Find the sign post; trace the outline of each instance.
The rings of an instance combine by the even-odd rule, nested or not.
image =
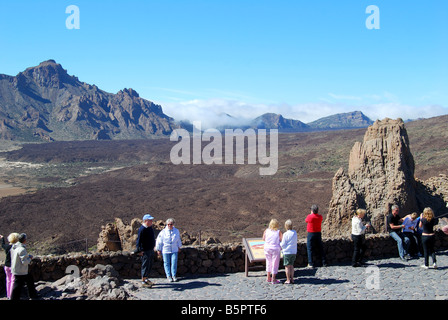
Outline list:
[[[265,241],[260,238],[243,238],[243,244],[245,248],[245,276],[247,277],[248,275],[249,263],[256,262],[262,262],[266,260],[266,258],[264,252],[264,245]],[[281,255],[281,259],[283,257],[282,253]]]

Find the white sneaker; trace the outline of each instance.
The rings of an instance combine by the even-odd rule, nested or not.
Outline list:
[[[435,262],[433,265],[434,270],[435,269],[437,269],[437,264]]]
[[[425,269],[429,269],[429,267],[425,265],[421,265],[421,267]]]
[[[167,279],[169,282],[173,282],[173,279],[171,277],[167,277]]]
[[[177,282],[179,280],[175,277],[174,277],[171,279],[175,282]]]

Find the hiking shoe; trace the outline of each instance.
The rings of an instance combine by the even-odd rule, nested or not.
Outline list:
[[[145,280],[141,282],[142,286],[148,287],[150,288],[155,284],[152,282],[148,279]]]

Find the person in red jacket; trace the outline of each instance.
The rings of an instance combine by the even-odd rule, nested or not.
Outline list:
[[[306,217],[305,221],[307,224],[307,247],[308,263],[308,267],[314,268],[313,255],[316,251],[316,250],[321,259],[322,266],[325,267],[326,265],[326,259],[322,241],[321,232],[321,226],[323,218],[322,215],[318,214],[319,209],[317,205],[312,205],[311,209],[311,213]]]

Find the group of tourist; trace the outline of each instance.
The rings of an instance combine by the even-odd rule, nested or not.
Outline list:
[[[387,217],[387,229],[391,237],[396,241],[400,258],[406,262],[411,256],[418,257],[424,256],[424,263],[423,268],[429,268],[429,257],[432,257],[432,267],[437,268],[436,257],[434,248],[435,242],[434,226],[439,222],[431,208],[425,208],[422,214],[413,213],[401,218],[399,214],[399,209],[398,205],[393,205],[390,213]],[[167,280],[171,282],[176,282],[178,255],[182,246],[181,236],[178,229],[174,227],[175,222],[173,218],[166,219],[165,227],[156,237],[152,226],[154,217],[149,214],[144,214],[138,233],[135,253],[141,256],[141,282],[143,286],[152,287],[154,283],[149,280],[155,253],[162,257]],[[272,219],[263,234],[266,263],[267,281],[274,284],[280,281],[276,278],[282,254],[286,277],[286,284],[294,284],[294,264],[297,253],[297,233],[293,228],[292,220],[288,219],[284,224],[286,230],[283,234],[279,228],[279,223],[277,219]],[[32,276],[27,270],[32,258],[27,252],[25,244],[27,239],[26,234],[11,233],[7,239],[10,244],[6,244],[4,237],[0,235],[2,246],[6,254],[5,266],[7,297],[12,300],[20,299],[22,289],[26,285],[30,298],[34,299],[38,297]],[[315,268],[315,256],[320,257],[320,266],[326,266],[326,258],[321,235],[321,229],[323,218],[317,205],[312,205],[310,214],[306,217],[307,229],[307,251],[308,263],[307,268]],[[365,233],[371,227],[370,223],[364,223],[364,219],[367,213],[365,209],[357,209],[352,219],[351,237],[353,245],[352,267],[362,266],[366,247],[365,242]]]
[[[421,214],[414,212],[403,217],[399,217],[399,207],[396,205],[392,205],[391,210],[387,217],[386,223],[386,227],[390,237],[396,241],[400,259],[407,262],[411,257],[418,258],[424,256],[424,263],[423,268],[429,269],[429,257],[432,257],[432,267],[437,268],[435,249],[435,237],[434,226],[438,224],[438,220],[435,216],[433,211],[430,207],[425,208]],[[370,227],[369,223],[364,224],[363,219],[366,214],[366,209],[358,209],[352,219],[352,230],[351,235],[354,245],[354,251],[352,259],[352,266],[356,267],[363,265],[362,260],[364,256],[365,246],[365,233]]]
[[[293,229],[293,225],[290,219],[286,220],[285,225],[286,232],[283,235],[279,228],[279,223],[277,219],[272,219],[269,224],[269,227],[264,231],[262,239],[264,240],[264,252],[266,260],[266,270],[267,274],[266,281],[273,284],[280,283],[276,277],[279,267],[281,255],[283,253],[283,264],[285,268],[286,278],[285,284],[294,284],[294,263],[296,259],[297,251],[297,232]],[[326,266],[326,259],[321,236],[321,228],[323,217],[319,213],[318,205],[312,205],[310,214],[304,219],[307,224],[307,244],[308,268],[314,268],[314,263],[313,258],[316,252],[320,258],[322,266]]]
[[[429,267],[429,257],[432,257],[432,267],[437,269],[437,264],[435,252],[435,237],[434,226],[438,224],[438,220],[435,216],[433,211],[430,207],[425,208],[420,216],[415,212],[400,219],[399,212],[399,207],[396,205],[392,205],[391,212],[387,217],[387,229],[391,237],[396,241],[400,258],[405,261],[411,258],[411,255],[415,257],[421,257],[423,250],[424,262],[423,268],[428,269]]]
[[[155,284],[149,278],[152,267],[154,252],[163,258],[164,269],[166,274],[167,280],[171,282],[176,282],[177,267],[178,255],[182,246],[181,238],[178,229],[174,227],[175,220],[172,218],[167,219],[165,228],[160,232],[156,239],[152,225],[154,217],[146,213],[143,217],[143,221],[138,231],[135,254],[136,253],[142,257],[141,278],[141,285],[151,287]],[[279,222],[275,219],[271,219],[269,226],[264,232],[263,236],[264,244],[264,251],[266,258],[267,281],[271,283],[280,283],[276,278],[278,272],[281,255],[283,253],[283,262],[287,279],[285,283],[289,284],[294,282],[294,263],[296,259],[297,251],[297,233],[293,228],[292,221],[288,219],[284,225],[286,230],[284,234],[279,230]],[[314,204],[311,208],[311,213],[306,217],[308,236],[307,241],[308,267],[314,267],[313,260],[313,256],[316,251],[320,255],[322,266],[326,265],[321,235],[321,226],[323,218],[318,212],[318,206]]]
[[[20,300],[23,287],[26,285],[30,299],[37,299],[38,297],[32,276],[29,272],[28,267],[32,259],[31,255],[27,253],[26,246],[27,235],[24,233],[12,233],[7,238],[8,244],[5,242],[5,238],[1,235],[0,236],[2,243],[2,247],[6,254],[4,269],[6,277],[6,284],[7,298],[11,300]]]
[[[429,257],[432,257],[432,267],[437,268],[435,249],[435,236],[434,227],[439,222],[431,208],[425,208],[420,216],[415,212],[402,218],[398,215],[399,209],[398,205],[393,205],[390,213],[387,217],[387,229],[392,239],[396,240],[400,259],[407,261],[412,256],[417,258],[424,255],[424,263],[423,268],[429,269]],[[272,219],[268,227],[264,232],[263,237],[266,262],[267,281],[271,283],[280,283],[276,278],[279,268],[280,258],[282,253],[286,276],[286,284],[293,283],[294,269],[293,265],[297,255],[297,234],[292,228],[291,220],[285,221],[285,235],[279,229],[279,224],[276,219]],[[310,214],[304,219],[307,224],[307,251],[308,263],[307,268],[314,268],[314,256],[320,257],[321,266],[326,266],[326,258],[321,235],[321,229],[323,218],[318,212],[318,205],[312,205]],[[359,267],[365,264],[363,260],[366,247],[365,240],[365,233],[372,226],[364,221],[367,211],[360,208],[355,212],[351,222],[351,237],[353,244],[352,267]]]

